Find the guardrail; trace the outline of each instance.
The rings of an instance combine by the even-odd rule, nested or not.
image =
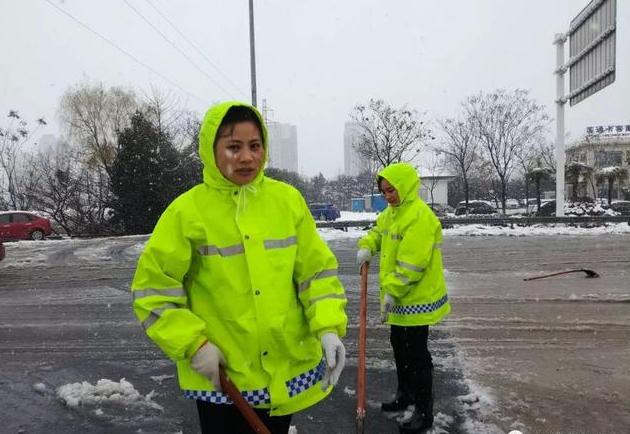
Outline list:
[[[575,216],[553,217],[514,217],[510,216],[500,217],[484,217],[440,218],[443,228],[451,227],[455,225],[478,224],[501,226],[526,226],[534,224],[590,224],[597,225],[607,223],[622,223],[626,222],[630,225],[630,215],[623,215],[619,216]],[[316,222],[317,228],[333,228],[345,230],[350,227],[359,227],[368,228],[374,224],[374,220],[358,220],[356,221],[338,221]]]

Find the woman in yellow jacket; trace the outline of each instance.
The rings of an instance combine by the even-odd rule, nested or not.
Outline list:
[[[379,216],[375,226],[358,244],[357,262],[362,265],[370,260],[373,255],[380,251],[380,292],[382,321],[391,325],[390,339],[393,348],[397,372],[398,388],[393,401],[381,404],[384,412],[403,411],[409,404],[416,404],[412,418],[400,426],[401,433],[416,433],[428,428],[433,424],[432,359],[427,346],[428,326],[439,322],[450,311],[443,271],[441,248],[442,239],[441,224],[432,211],[418,196],[420,181],[416,171],[410,164],[395,162],[378,173],[378,185],[389,205]]]
[[[224,367],[228,375],[273,433],[288,433],[292,414],[316,403],[330,393],[344,366],[345,350],[340,340],[346,332],[345,293],[337,275],[337,260],[317,233],[314,221],[302,196],[291,186],[264,176],[263,170],[268,154],[267,131],[259,112],[248,104],[227,101],[212,108],[206,114],[200,129],[199,152],[204,165],[203,182],[175,199],[162,214],[139,259],[132,285],[133,307],[148,336],[177,364],[179,384],[185,397],[196,400],[203,433],[252,433],[219,385],[219,364]]]

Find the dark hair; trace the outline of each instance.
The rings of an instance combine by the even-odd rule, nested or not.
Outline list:
[[[384,177],[380,176],[377,177],[377,183],[378,189],[382,194],[383,192],[381,186],[382,181],[385,179]]]
[[[223,137],[232,134],[233,128],[235,124],[243,122],[250,122],[254,123],[260,132],[263,143],[265,142],[264,133],[260,119],[256,113],[249,106],[232,106],[223,118],[219,126],[215,140],[215,144],[219,137]]]

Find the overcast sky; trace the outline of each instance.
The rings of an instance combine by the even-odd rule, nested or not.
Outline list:
[[[589,2],[585,0],[461,0],[457,1],[391,0],[268,0],[255,2],[256,45],[259,107],[265,98],[275,120],[297,125],[300,171],[308,176],[321,172],[329,178],[343,172],[343,127],[353,106],[374,97],[396,106],[405,104],[427,114],[427,119],[457,115],[459,103],[467,96],[484,90],[524,88],[555,117],[555,48],[552,44],[555,33],[568,31],[570,20]],[[98,0],[0,0],[0,115],[0,126],[8,109],[15,109],[30,122],[41,116],[50,121],[46,133],[60,134],[56,114],[60,97],[67,88],[84,80],[134,88],[138,93],[147,92],[152,86],[179,97],[181,106],[202,114],[214,102],[227,99],[250,100],[248,0]],[[630,43],[626,26],[630,25],[630,0],[618,0],[617,61],[617,82],[567,111],[567,127],[573,137],[581,135],[586,125],[630,124]],[[54,7],[55,5],[136,58],[144,67]],[[136,13],[134,8],[193,60],[197,68]],[[183,40],[180,33],[202,50],[204,58]],[[176,31],[160,14],[176,26]]]

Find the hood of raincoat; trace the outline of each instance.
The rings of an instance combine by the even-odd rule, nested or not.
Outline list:
[[[203,173],[203,182],[212,187],[222,189],[231,189],[242,187],[234,183],[223,176],[216,164],[214,153],[214,144],[218,129],[223,119],[230,108],[236,106],[243,106],[252,109],[256,114],[260,122],[263,131],[261,131],[265,155],[260,171],[252,182],[247,185],[260,183],[264,176],[264,168],[268,159],[268,135],[265,123],[261,115],[257,109],[251,105],[246,103],[235,101],[229,101],[221,103],[210,108],[205,115],[200,129],[199,140],[199,154],[204,166]]]
[[[382,177],[388,181],[397,191],[400,197],[401,205],[412,202],[419,199],[420,178],[415,168],[411,165],[407,163],[394,163],[381,170],[378,174],[379,177]]]

